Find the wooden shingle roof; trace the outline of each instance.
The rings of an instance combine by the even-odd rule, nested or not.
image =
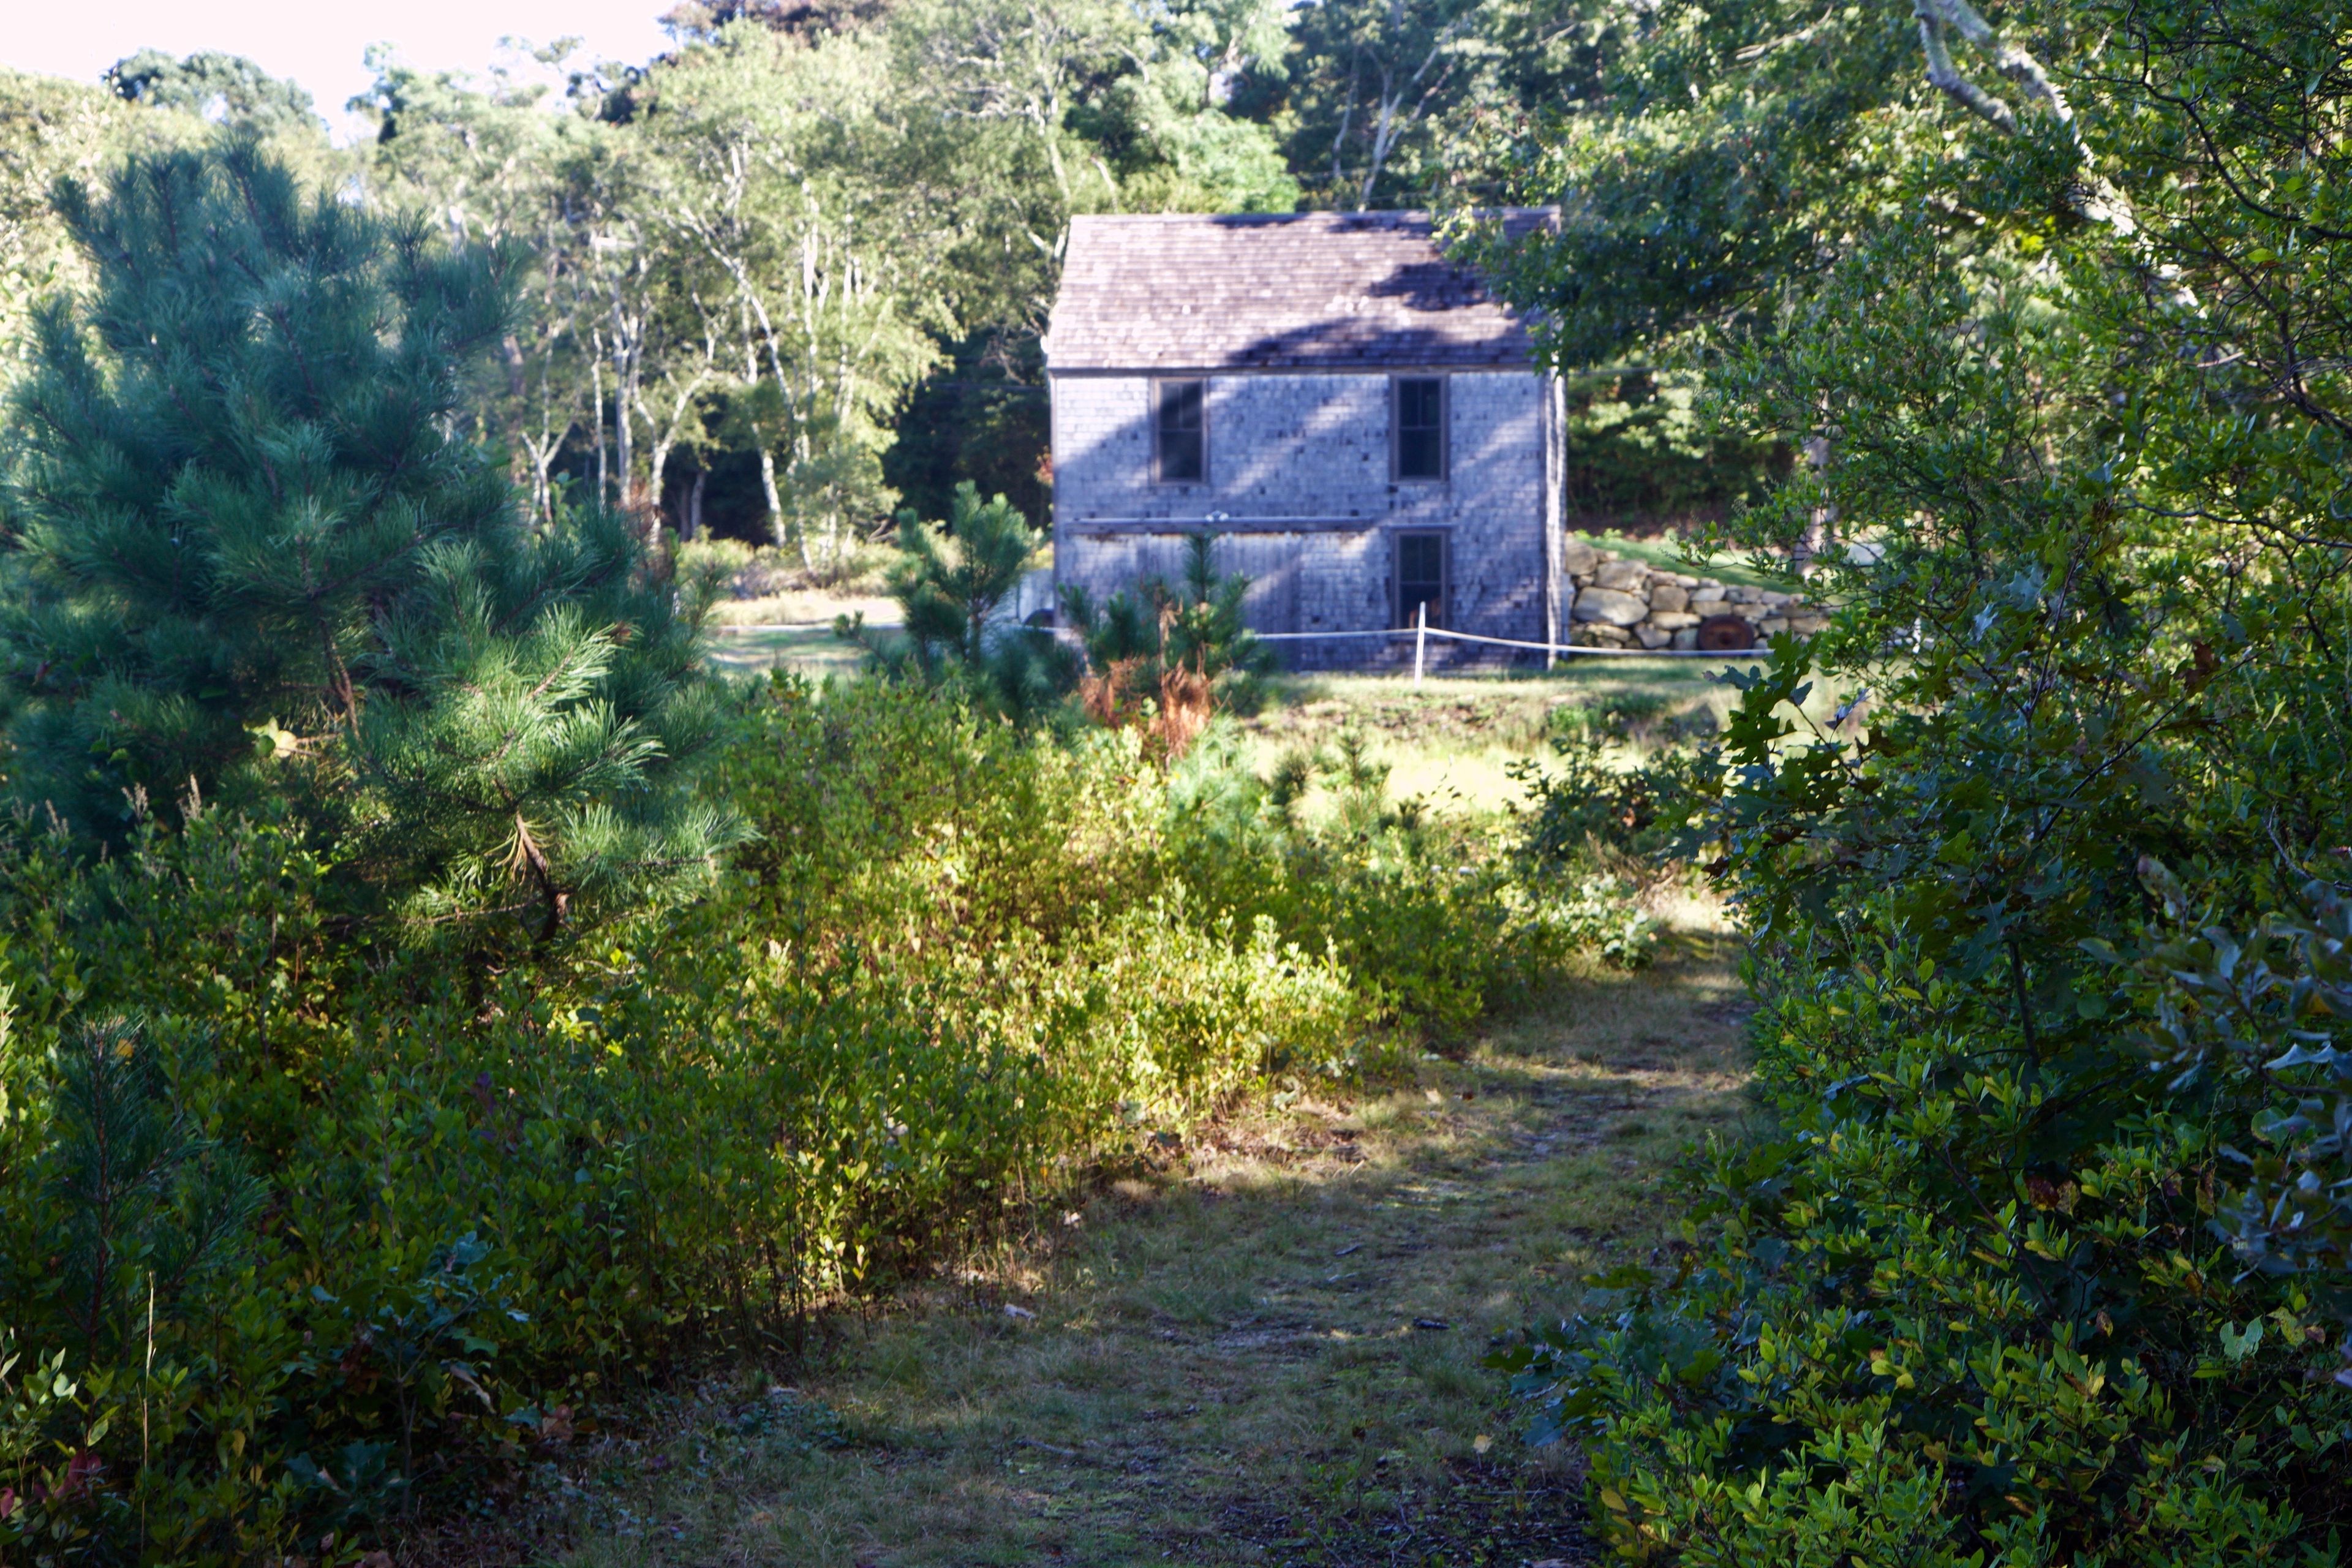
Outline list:
[[[1476,271],[1445,258],[1433,241],[1430,216],[1420,212],[1074,217],[1061,284],[1044,346],[1051,371],[1276,369],[1502,368],[1529,364],[1532,346],[1523,322],[1489,295]],[[1549,209],[1517,209],[1502,215],[1507,229],[1552,222]]]

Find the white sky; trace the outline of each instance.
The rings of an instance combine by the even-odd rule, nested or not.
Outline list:
[[[370,83],[362,53],[371,44],[387,40],[413,66],[483,73],[509,36],[540,46],[564,36],[583,38],[583,56],[641,64],[667,47],[656,19],[672,0],[397,0],[383,5],[362,0],[101,0],[77,5],[68,0],[0,0],[0,65],[93,83],[114,61],[150,46],[179,58],[205,48],[250,57],[270,74],[300,82],[341,141],[349,134],[342,105]]]

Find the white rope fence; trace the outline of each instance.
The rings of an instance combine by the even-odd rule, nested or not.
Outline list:
[[[1624,648],[1503,638],[1427,626],[1424,605],[1417,607],[1415,626],[1399,628],[1298,632],[1269,632],[1254,634],[1257,640],[1266,642],[1411,638],[1414,642],[1413,679],[1417,684],[1423,679],[1428,642],[1431,638],[1541,652],[1550,660],[1574,656],[1625,658],[1708,659],[1724,663],[1759,649],[1716,650]],[[717,626],[719,633],[797,632],[832,629],[835,621],[802,623],[731,624]],[[1069,627],[1020,626],[1058,637],[1074,637]],[[874,623],[876,629],[889,629],[887,624]]]
[[[1565,655],[1642,658],[1698,658],[1726,661],[1749,650],[1718,650],[1620,648],[1502,638],[1428,626],[1425,603],[1416,607],[1415,624],[1412,627],[1358,631],[1255,633],[1260,641],[1412,637],[1414,644],[1412,679],[1416,685],[1423,679],[1428,639],[1437,637],[1459,642],[1545,652],[1549,663]]]
[[[1620,648],[1604,647],[1525,641],[1458,632],[1438,627],[1412,627],[1378,630],[1254,634],[1259,641],[1367,638],[1416,638],[1443,639],[1546,652],[1553,656],[1593,656],[1620,658],[1730,659],[1758,649],[1719,650]]]

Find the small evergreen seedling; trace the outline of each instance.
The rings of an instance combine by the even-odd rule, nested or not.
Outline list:
[[[907,632],[926,671],[934,670],[942,658],[953,658],[976,669],[985,659],[987,625],[1000,605],[1013,593],[1043,540],[1023,513],[1001,494],[983,503],[972,481],[959,482],[953,494],[946,537],[920,521],[912,509],[898,514],[898,542],[903,556],[892,574],[891,591],[902,606]]]

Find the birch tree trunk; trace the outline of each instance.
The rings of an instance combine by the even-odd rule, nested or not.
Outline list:
[[[760,452],[762,486],[771,521],[772,542],[780,548],[786,543],[786,527],[777,482],[773,449],[763,442]]]
[[[625,510],[635,505],[633,430],[631,414],[640,361],[633,342],[625,338],[620,324],[621,312],[616,302],[614,309],[615,327],[613,353],[615,376],[614,418],[614,445],[619,480],[619,502]]]
[[[593,353],[591,356],[592,384],[597,482],[597,500],[600,506],[610,500],[607,438],[604,419],[604,402],[602,382],[604,350],[602,329],[592,329]]]

